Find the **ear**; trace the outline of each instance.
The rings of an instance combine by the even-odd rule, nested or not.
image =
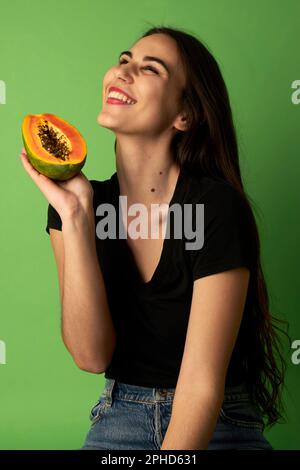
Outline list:
[[[187,131],[189,126],[188,127],[187,116],[185,113],[181,114],[183,113],[179,114],[174,123],[174,128],[178,130],[183,132]]]

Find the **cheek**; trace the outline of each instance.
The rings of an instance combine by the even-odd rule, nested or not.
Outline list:
[[[168,96],[164,96],[161,101],[162,101],[163,105],[162,109],[165,116],[167,120],[173,120],[180,111],[180,107],[178,102],[175,96],[170,93]]]
[[[162,96],[158,98],[156,96],[156,107],[163,118],[168,120],[169,119],[173,117],[173,116],[176,111],[176,103],[169,97]]]

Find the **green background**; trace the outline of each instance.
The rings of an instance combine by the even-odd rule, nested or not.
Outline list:
[[[114,134],[98,125],[96,119],[102,104],[102,79],[107,69],[116,63],[120,51],[131,46],[146,29],[153,25],[175,26],[196,35],[207,45],[218,61],[229,90],[240,145],[240,162],[246,190],[254,201],[261,238],[262,260],[273,312],[289,320],[292,339],[300,339],[299,290],[299,150],[300,106],[291,103],[292,82],[300,78],[299,45],[300,2],[296,0],[280,1],[199,0],[179,2],[163,0],[132,0],[111,2],[96,0],[56,0],[46,3],[40,1],[0,0],[0,79],[5,81],[7,88],[6,105],[0,105],[1,166],[1,269],[0,340],[5,340],[7,351],[7,364],[0,366],[0,449],[75,449],[81,447],[89,426],[89,411],[104,387],[104,375],[93,375],[78,369],[63,344],[60,334],[60,311],[57,275],[49,237],[45,231],[47,201],[24,170],[19,155],[22,146],[20,127],[25,114],[51,112],[68,120],[80,129],[88,144],[88,159],[83,171],[89,179],[106,179],[115,171]],[[300,449],[299,419],[300,367],[291,363],[291,351],[286,351],[289,362],[285,397],[288,408],[288,420],[266,432],[266,436],[276,449]]]

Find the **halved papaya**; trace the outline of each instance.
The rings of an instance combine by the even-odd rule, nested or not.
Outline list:
[[[22,135],[25,148],[29,159],[33,167],[39,172],[52,179],[64,181],[69,179],[78,174],[86,162],[87,152],[86,142],[78,130],[71,124],[55,115],[46,113],[44,114],[28,115],[24,118],[22,126]]]

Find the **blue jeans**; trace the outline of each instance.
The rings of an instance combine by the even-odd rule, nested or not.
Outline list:
[[[94,449],[111,450],[160,450],[170,419],[175,388],[152,388],[126,384],[107,378],[103,392],[90,412],[91,427],[86,437],[82,450]],[[273,448],[263,435],[263,422],[259,412],[251,401],[245,387],[241,386],[226,388],[224,399],[213,436],[206,450],[253,449],[261,449],[272,450]]]

